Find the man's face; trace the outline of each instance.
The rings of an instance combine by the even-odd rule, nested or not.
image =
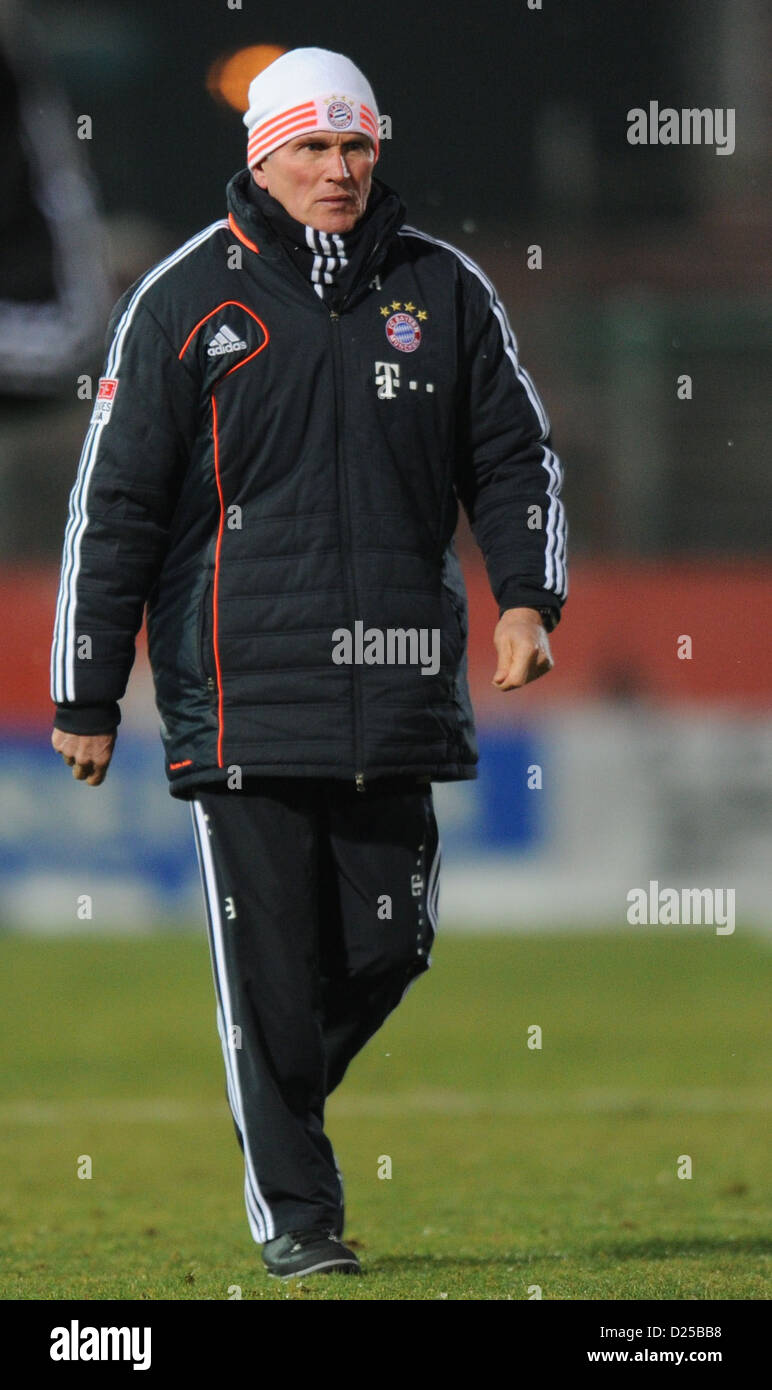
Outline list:
[[[367,136],[320,131],[298,137],[281,146],[251,170],[256,183],[282,204],[288,213],[302,223],[328,233],[345,233],[351,230],[365,211],[371,186],[375,149]]]

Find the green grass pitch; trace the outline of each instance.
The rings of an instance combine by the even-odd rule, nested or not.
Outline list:
[[[0,1097],[0,1296],[5,1299],[243,1299],[528,1300],[538,1287],[544,1300],[768,1298],[769,1170],[764,1128],[769,1099],[769,944],[739,928],[732,937],[718,937],[709,927],[517,936],[438,935],[432,966],[353,1065],[328,1107],[327,1127],[346,1178],[347,1232],[366,1270],[362,1279],[328,1276],[283,1284],[267,1278],[245,1222],[241,1157],[227,1109],[204,928],[192,935],[50,939],[0,938],[3,1091]],[[527,1047],[530,1025],[542,1028],[542,1049]],[[91,1179],[76,1175],[83,1154],[92,1159]],[[692,1177],[677,1176],[685,1155],[691,1159]]]

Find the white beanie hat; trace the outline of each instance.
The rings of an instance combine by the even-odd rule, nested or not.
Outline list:
[[[274,61],[253,79],[249,87],[249,107],[243,118],[249,132],[247,163],[250,169],[267,155],[291,139],[320,130],[333,132],[346,131],[368,135],[374,145],[376,162],[379,154],[378,112],[372,88],[360,70],[344,55],[318,48],[298,48],[287,52]]]

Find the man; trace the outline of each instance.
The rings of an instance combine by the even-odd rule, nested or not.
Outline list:
[[[301,48],[276,59],[250,86],[248,164],[228,185],[228,217],[199,233],[128,291],[114,312],[109,353],[71,502],[52,658],[52,687],[57,709],[53,742],[78,779],[99,786],[109,763],[143,606],[172,794],[190,799],[207,906],[218,1019],[233,1118],[244,1153],[247,1218],[269,1272],[281,1277],[323,1271],[359,1272],[357,1257],[342,1242],[344,1192],[324,1125],[324,1102],[351,1060],[428,965],[435,924],[440,854],[430,781],[474,778],[477,755],[465,672],[466,602],[453,542],[460,497],[483,551],[501,614],[494,635],[499,689],[517,689],[551,669],[548,637],[565,597],[561,469],[549,443],[548,423],[492,286],[467,256],[406,225],[401,199],[372,173],[379,154],[378,111],[369,83],[347,57]]]

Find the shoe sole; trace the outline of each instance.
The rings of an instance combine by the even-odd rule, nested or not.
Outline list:
[[[285,1280],[292,1278],[297,1278],[320,1272],[339,1272],[344,1274],[361,1273],[361,1268],[358,1262],[353,1261],[334,1260],[319,1263],[287,1274],[276,1274],[268,1268],[267,1272],[270,1277]]]

